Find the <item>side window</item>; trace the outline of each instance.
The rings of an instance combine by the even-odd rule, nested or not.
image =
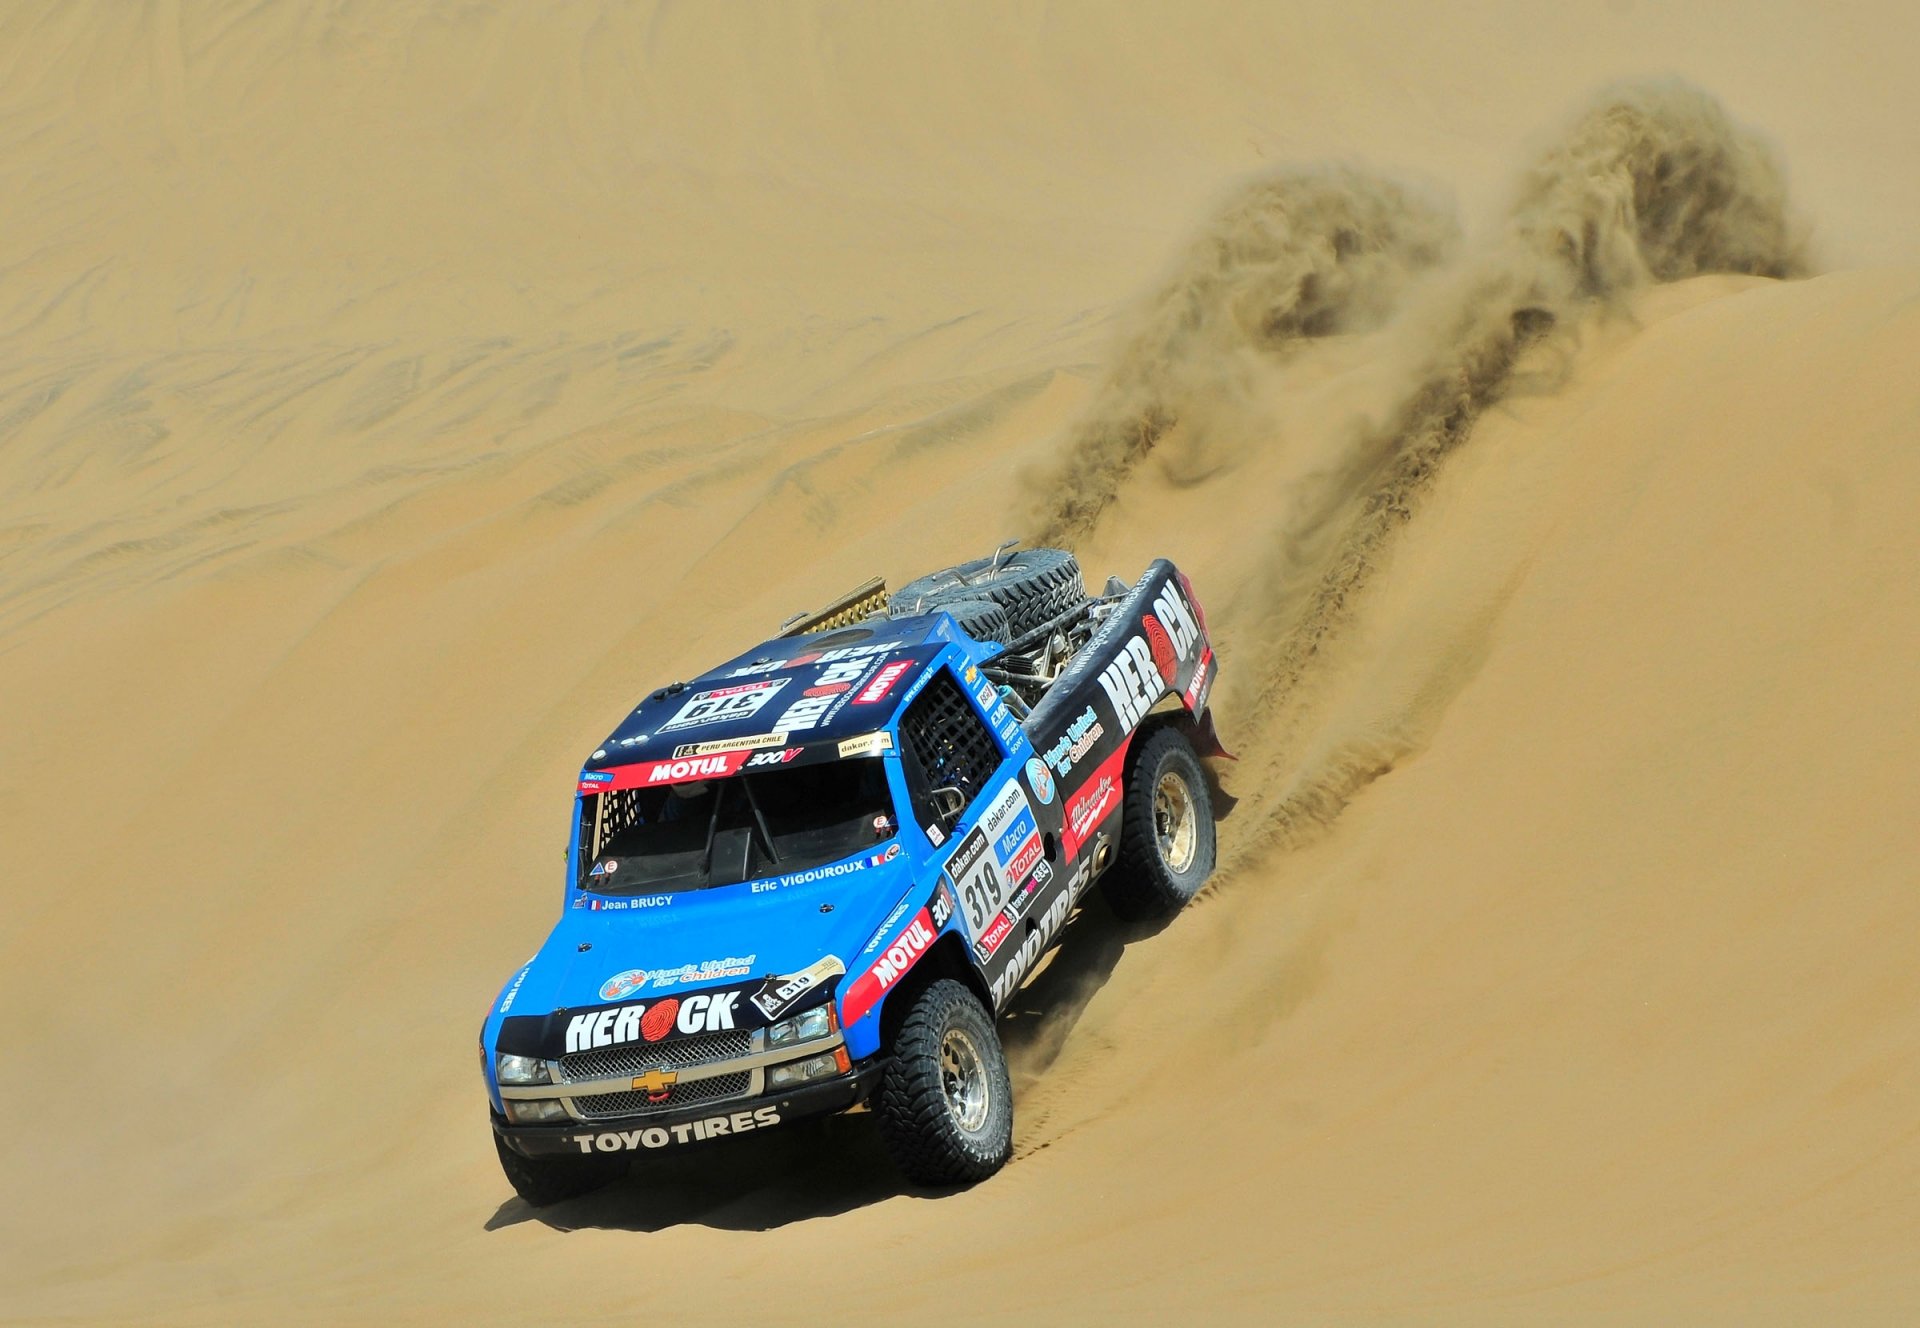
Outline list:
[[[583,884],[593,862],[600,857],[615,837],[642,819],[640,789],[626,789],[580,798],[578,884]]]
[[[979,719],[950,671],[942,668],[907,709],[900,723],[903,769],[915,813],[923,827],[932,827],[940,821],[932,795],[934,790],[945,787],[959,789],[965,804],[971,804],[1001,762],[999,751],[987,726]]]

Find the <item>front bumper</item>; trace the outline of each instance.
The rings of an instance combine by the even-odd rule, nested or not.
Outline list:
[[[843,1111],[867,1098],[887,1062],[883,1056],[855,1064],[847,1074],[781,1093],[587,1123],[575,1121],[538,1125],[511,1125],[498,1113],[490,1113],[494,1131],[507,1146],[526,1157],[575,1156],[594,1153],[649,1152],[745,1133],[799,1119]]]

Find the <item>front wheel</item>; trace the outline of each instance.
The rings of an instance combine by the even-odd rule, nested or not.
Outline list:
[[[1162,727],[1141,735],[1127,762],[1122,823],[1117,861],[1101,882],[1112,910],[1125,921],[1145,921],[1168,917],[1179,911],[1196,893],[1214,868],[1215,830],[1209,793],[1198,757],[1184,735],[1172,727]]]
[[[942,978],[917,996],[893,1041],[892,1056],[872,1103],[884,1144],[901,1172],[913,1182],[932,1187],[976,1182],[995,1174],[1010,1159],[1012,1148],[1012,1093],[1005,1057],[989,1013],[962,983]]]
[[[628,1169],[628,1160],[624,1155],[571,1157],[567,1156],[530,1158],[513,1151],[496,1133],[494,1140],[503,1172],[519,1196],[533,1207],[543,1207],[590,1192],[622,1177]]]

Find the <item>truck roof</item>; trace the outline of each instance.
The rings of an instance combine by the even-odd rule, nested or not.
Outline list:
[[[580,792],[590,793],[642,782],[625,776],[627,767],[645,766],[648,783],[733,774],[756,751],[841,742],[887,728],[908,692],[950,645],[960,645],[976,662],[992,657],[1001,647],[972,641],[942,612],[769,640],[693,679],[655,691],[637,706],[583,764]],[[721,757],[682,773],[661,768],[659,763]]]

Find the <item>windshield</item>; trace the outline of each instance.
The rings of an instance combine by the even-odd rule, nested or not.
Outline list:
[[[880,757],[753,772],[722,780],[613,791],[581,798],[581,886],[596,893],[616,895],[697,890],[806,870],[858,853],[893,836],[897,827]]]

